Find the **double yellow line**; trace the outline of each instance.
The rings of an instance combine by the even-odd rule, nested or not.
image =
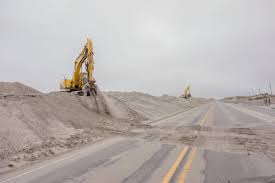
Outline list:
[[[178,156],[176,160],[171,167],[165,176],[163,177],[162,182],[163,183],[169,183],[171,180],[177,169],[184,158],[187,155],[190,148],[189,146],[185,146],[182,150]],[[192,164],[197,152],[197,148],[195,147],[191,149],[190,157],[189,155],[187,161],[185,164],[180,174],[178,179],[178,183],[185,183],[185,182],[187,175],[191,168]],[[201,127],[206,122],[210,112],[210,109],[199,124]],[[195,134],[198,134],[198,131],[196,131]]]
[[[167,173],[164,177],[162,181],[162,183],[169,183],[171,179],[174,174],[180,163],[187,153],[189,149],[189,146],[185,146],[181,152],[180,153],[178,157]]]

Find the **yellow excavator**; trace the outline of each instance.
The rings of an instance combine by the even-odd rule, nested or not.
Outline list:
[[[96,82],[93,76],[94,63],[93,54],[94,56],[93,49],[93,45],[92,40],[88,38],[86,43],[79,56],[76,58],[75,63],[73,75],[72,79],[64,79],[60,84],[60,89],[64,91],[72,92],[75,91],[80,95],[84,95],[89,96],[91,95],[96,96],[98,91],[97,85],[94,83]],[[85,66],[85,68],[84,68],[86,72],[82,72],[83,66]]]
[[[187,87],[185,87],[183,95],[179,96],[182,98],[183,98],[187,99],[191,97],[190,87],[189,83],[188,85],[185,86]]]

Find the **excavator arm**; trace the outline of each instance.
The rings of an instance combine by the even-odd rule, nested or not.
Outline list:
[[[85,63],[85,61],[88,57],[88,62],[86,66],[86,68],[88,76],[88,81],[94,81],[93,74],[94,63],[93,54],[93,45],[91,40],[89,39],[87,39],[87,43],[86,44],[82,50],[80,54],[75,61],[75,66],[73,78],[74,87],[78,87],[82,85],[81,82],[81,71],[83,63]]]

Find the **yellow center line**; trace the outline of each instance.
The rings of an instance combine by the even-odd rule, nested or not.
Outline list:
[[[199,124],[199,126],[203,126],[203,125],[209,116],[210,110],[206,113],[206,114],[203,119]],[[198,130],[194,132],[196,135],[200,132]]]
[[[202,126],[205,122],[209,116],[210,110],[209,110],[203,119],[200,123],[199,126]]]
[[[191,168],[192,164],[193,161],[195,157],[197,152],[197,148],[193,148],[190,156],[183,169],[179,177],[178,182],[179,183],[185,183],[185,182],[187,175]]]
[[[180,153],[178,157],[171,167],[167,173],[163,178],[162,183],[169,183],[177,168],[182,160],[185,156],[189,148],[189,146],[185,146],[181,152]]]
[[[196,149],[198,148],[194,147],[191,152],[190,156],[189,156],[187,161],[183,168],[183,169],[180,175],[179,174],[178,183],[185,183],[186,178],[188,174],[191,169],[191,168],[193,161],[194,160],[198,150]],[[210,115],[210,109],[207,114],[206,114],[204,119],[203,119],[199,125],[202,126],[207,120]],[[197,131],[196,131],[197,133],[196,134],[199,132]]]
[[[169,183],[171,179],[175,173],[182,160],[183,160],[187,153],[189,149],[189,146],[185,146],[178,156],[176,160],[170,168],[166,175],[163,177],[162,182],[163,183]],[[194,159],[197,151],[197,148],[193,148],[191,154],[188,158],[189,158],[180,176],[180,180],[183,180],[183,183],[184,183],[185,179],[186,176],[191,167],[193,159]],[[202,120],[199,124],[201,126],[204,124],[209,116],[210,110],[206,113],[206,114]],[[194,133],[196,134],[199,132],[197,131]]]

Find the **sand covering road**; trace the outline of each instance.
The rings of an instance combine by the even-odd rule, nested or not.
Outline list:
[[[141,122],[148,120],[153,119],[200,105],[207,101],[204,99],[195,99],[187,100],[168,96],[156,97],[141,93],[133,92],[126,93],[120,92],[103,92],[99,98],[103,98],[97,101],[99,106],[99,111],[97,111],[94,98],[90,97],[77,96],[73,94],[64,92],[53,92],[48,94],[44,94],[20,83],[6,83],[0,82],[0,162],[12,162],[12,166],[18,166],[24,162],[32,161],[63,152],[70,148],[89,143],[106,136],[115,135],[131,135],[131,129],[140,128],[149,128]]]

